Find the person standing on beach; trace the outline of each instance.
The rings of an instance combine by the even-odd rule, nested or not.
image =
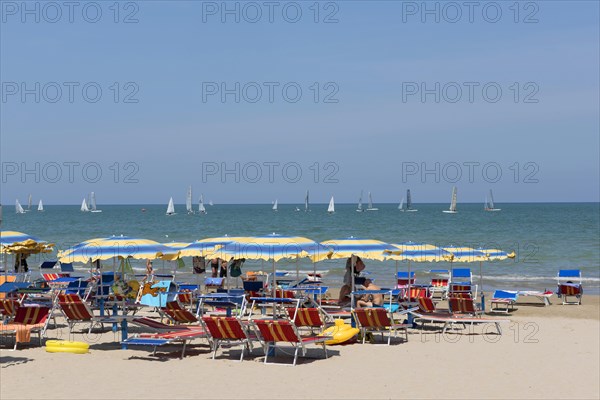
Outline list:
[[[356,257],[356,261],[354,267],[354,271],[352,271],[352,257],[349,257],[346,262],[346,272],[344,276],[343,285],[340,290],[339,297],[339,303],[347,303],[348,301],[347,296],[351,293],[352,289],[352,280],[360,275],[360,274],[366,267],[364,263],[360,257]]]
[[[357,302],[357,307],[379,307],[383,306],[384,299],[383,294],[379,293],[369,293],[361,297]],[[381,290],[381,288],[374,284],[371,279],[366,279],[363,285],[365,290],[370,290],[374,291]]]

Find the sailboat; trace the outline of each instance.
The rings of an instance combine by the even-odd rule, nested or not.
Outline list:
[[[304,210],[305,212],[309,212],[310,211],[309,206],[309,191],[307,190],[305,198],[304,206]]]
[[[363,191],[361,191],[361,192],[358,203],[356,211],[359,212],[364,212],[363,206],[362,205],[362,201]]]
[[[204,214],[208,213],[207,212],[204,205],[203,199],[203,195],[201,194],[200,196],[198,209],[199,213]]]
[[[443,210],[444,213],[450,213],[452,214],[457,213],[456,205],[457,201],[457,188],[453,186],[451,202],[450,206],[448,210]]]
[[[98,209],[97,210],[96,203],[95,193],[91,191],[90,197],[90,203],[91,209],[89,210],[93,213],[99,213],[103,211]]]
[[[166,215],[175,215],[175,211],[174,207],[173,198],[171,197],[169,201],[166,213]]]
[[[189,186],[187,193],[186,200],[186,209],[188,214],[194,214],[194,212],[192,208],[192,186]]]
[[[214,204],[212,200],[209,200],[208,204],[210,205],[208,206],[213,206]]]
[[[400,211],[405,212],[414,212],[418,211],[417,209],[413,209],[412,207],[412,203],[410,189],[407,189],[406,198],[406,203],[404,203],[404,197],[402,200],[399,206]]]
[[[378,208],[375,208],[373,207],[372,198],[371,192],[369,192],[368,195],[368,206],[366,210],[367,211],[378,211]]]
[[[88,207],[85,196],[82,201],[81,208],[80,207],[81,212],[88,212],[91,210]]]
[[[275,212],[279,211],[278,210],[278,199],[276,199],[273,204],[272,209]]]
[[[43,204],[42,200],[40,198],[37,209],[38,212],[42,212],[44,211]]]
[[[33,195],[29,194],[28,199],[28,207],[25,211],[25,212],[29,212],[31,210],[32,204],[32,196]]]
[[[490,212],[494,212],[501,211],[501,209],[497,208],[494,207],[494,203],[493,196],[491,188],[489,192],[489,197],[486,197],[484,205],[484,210]]]
[[[332,196],[329,203],[327,211],[329,214],[333,214],[335,212],[334,201],[334,197]]]
[[[25,211],[21,205],[18,199],[16,199],[15,206],[15,210],[17,214],[24,214],[25,212]]]

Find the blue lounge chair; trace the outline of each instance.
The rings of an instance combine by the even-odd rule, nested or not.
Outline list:
[[[493,295],[491,301],[491,312],[500,312],[507,313],[514,310],[514,305],[518,298],[518,292],[514,291],[496,290]]]

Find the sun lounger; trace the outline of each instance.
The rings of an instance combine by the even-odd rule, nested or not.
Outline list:
[[[302,357],[306,356],[307,350],[306,345],[313,344],[321,346],[327,359],[327,353],[325,341],[330,340],[331,336],[321,336],[321,335],[305,337],[301,337],[297,330],[296,326],[288,320],[276,319],[262,319],[260,320],[253,320],[252,322],[260,334],[260,339],[263,344],[265,355],[264,363],[267,364],[270,351],[273,348],[273,356],[277,347],[277,343],[288,343],[292,345],[295,351],[294,352],[293,367],[297,364],[298,350],[302,350]]]
[[[411,324],[405,323],[397,323],[392,319],[392,315],[385,308],[379,307],[370,307],[368,308],[358,308],[353,311],[354,315],[363,338],[363,345],[365,342],[366,334],[370,332],[378,332],[382,334],[382,339],[384,333],[388,332],[388,338],[387,345],[390,345],[392,332],[396,338],[398,331],[403,331],[405,336],[405,340],[408,341],[407,327],[411,327]],[[399,314],[404,314],[409,313],[407,309]],[[416,308],[411,309],[415,310]]]
[[[496,330],[499,335],[503,335],[500,324],[509,321],[508,319],[495,319],[479,317],[461,316],[460,315],[448,314],[444,315],[440,313],[426,314],[412,311],[413,316],[415,317],[415,321],[423,323],[428,322],[444,324],[441,332],[445,334],[448,328],[454,327],[459,324],[465,327],[466,325],[485,324],[494,324]]]
[[[68,324],[69,329],[69,333],[73,333],[74,326],[78,323],[89,323],[88,334],[90,333],[95,323],[99,323],[103,328],[103,323],[112,322],[108,317],[95,317],[92,311],[86,303],[81,298],[78,294],[72,293],[74,294],[58,294],[57,299],[57,303],[65,318]]]
[[[206,330],[201,326],[172,326],[170,331],[148,334],[149,333],[137,334],[122,341],[123,345],[141,345],[152,346],[154,347],[152,355],[155,355],[157,347],[177,342],[182,342],[183,344],[182,352],[180,358],[184,357],[187,344],[190,341],[199,338],[206,338]],[[138,318],[132,320],[133,323],[142,324]]]
[[[514,305],[518,298],[518,291],[512,291],[496,290],[493,295],[491,301],[491,312],[500,312],[507,313],[514,310]]]
[[[179,324],[194,324],[199,322],[198,318],[193,313],[182,307],[178,300],[177,300],[167,302],[165,307],[161,308],[161,312],[167,315],[174,323]]]
[[[18,343],[25,343],[30,342],[31,333],[36,332],[38,333],[40,346],[42,338],[45,334],[50,308],[48,307],[33,305],[23,305],[18,308],[13,321],[6,324],[0,324],[0,335],[10,335],[15,334],[15,344],[13,350],[16,350]]]
[[[397,288],[405,287],[409,285],[414,285],[416,281],[414,271],[411,271],[410,275],[410,277],[408,272],[401,271],[397,272]]]
[[[473,316],[475,317],[483,315],[483,311],[478,308],[472,298],[464,298],[450,297],[448,301],[449,305],[450,312],[453,314],[463,314]]]
[[[525,297],[529,296],[537,298],[544,302],[544,306],[546,306],[551,305],[550,298],[554,293],[550,291],[540,292],[542,291],[517,291],[518,296],[525,296]]]
[[[202,323],[209,335],[209,338],[213,352],[212,359],[214,360],[219,347],[223,345],[243,345],[240,361],[242,362],[246,348],[250,354],[252,350],[252,341],[258,340],[257,336],[250,330],[248,325],[243,324],[240,318],[236,317],[210,316],[202,317]]]

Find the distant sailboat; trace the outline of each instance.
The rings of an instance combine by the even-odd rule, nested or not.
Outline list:
[[[457,188],[453,186],[451,202],[449,209],[450,210],[443,210],[444,213],[457,213],[456,205],[457,203]]]
[[[279,211],[278,210],[278,199],[276,199],[273,204],[272,209],[275,212]]]
[[[29,194],[28,199],[28,206],[26,212],[30,211],[32,206],[32,196],[33,195]]]
[[[327,211],[329,214],[333,214],[335,212],[334,201],[334,197],[332,196],[329,203]]]
[[[89,210],[93,213],[99,213],[103,211],[98,209],[97,210],[96,203],[95,193],[91,191],[90,197],[90,203],[91,209]]]
[[[309,206],[309,191],[307,190],[305,198],[304,206],[304,210],[305,212],[309,212],[310,211]]]
[[[169,201],[166,213],[166,215],[174,215],[175,213],[173,198],[171,197]]]
[[[21,205],[18,199],[16,199],[15,206],[15,210],[17,214],[24,214],[25,212],[25,211]]]
[[[88,207],[87,202],[85,196],[82,201],[81,208],[80,207],[81,212],[88,212],[91,210]]]
[[[501,211],[501,209],[497,208],[495,208],[494,203],[493,196],[491,188],[489,192],[489,197],[486,197],[484,206],[484,210],[490,212],[494,212]]]
[[[418,211],[417,209],[413,209],[412,206],[412,201],[411,196],[410,189],[407,189],[406,198],[406,203],[404,203],[404,197],[402,200],[399,206],[400,211],[405,212],[414,212]]]
[[[207,212],[205,208],[203,199],[203,195],[201,194],[200,196],[198,209],[199,213],[204,214],[208,213]]]
[[[40,198],[38,205],[37,211],[42,212],[44,211],[43,203],[41,199]]]
[[[208,204],[210,205],[208,206],[213,206],[214,204],[212,200],[209,200]]]
[[[358,203],[356,211],[359,212],[364,212],[363,206],[362,205],[362,201],[363,191],[361,191],[361,192]]]
[[[188,214],[194,214],[194,212],[192,206],[192,186],[189,186],[187,193],[186,200],[186,209]]]
[[[371,192],[369,192],[368,195],[368,206],[366,210],[367,211],[378,211],[378,208],[374,208],[373,205]]]

